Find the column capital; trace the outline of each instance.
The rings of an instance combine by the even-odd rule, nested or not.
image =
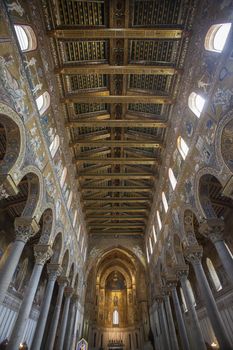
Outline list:
[[[199,245],[194,245],[196,246],[190,246],[186,247],[184,253],[185,257],[189,263],[190,262],[192,265],[196,265],[201,263],[201,261],[203,254],[203,247]]]
[[[74,293],[72,296],[72,300],[75,304],[79,301],[79,297],[77,293]]]
[[[60,276],[62,272],[62,270],[63,270],[61,265],[59,264],[55,264],[51,263],[47,265],[47,272],[49,276],[49,279],[52,280],[56,280],[58,276]]]
[[[174,287],[175,288],[177,285],[177,277],[175,274],[173,275],[166,276],[165,281],[166,279],[166,287],[169,292],[170,293]]]
[[[63,286],[66,287],[69,283],[69,279],[65,276],[59,276],[57,280],[57,281],[59,285],[59,286]]]
[[[186,264],[182,264],[184,265],[178,265],[175,267],[177,279],[179,280],[183,277],[187,277],[189,272],[189,266]]]
[[[73,294],[74,292],[74,288],[73,288],[69,286],[65,288],[64,293],[66,298],[70,298]]]
[[[163,295],[161,294],[157,294],[155,297],[156,302],[159,304],[161,304],[162,303],[164,299],[163,300]]]
[[[16,217],[14,222],[16,239],[25,242],[25,243],[38,232],[40,227],[39,226],[36,221],[35,218],[25,217]]]
[[[53,251],[50,245],[42,244],[38,244],[34,246],[34,253],[36,260],[36,264],[43,265],[45,264],[47,260],[49,260],[53,253]]]
[[[218,241],[223,240],[224,225],[224,221],[222,219],[215,217],[217,218],[214,218],[204,219],[201,223],[199,227],[199,232],[204,236],[211,240],[214,243]]]

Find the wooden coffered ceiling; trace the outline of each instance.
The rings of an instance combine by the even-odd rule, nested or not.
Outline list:
[[[48,0],[46,11],[50,27],[49,34],[55,65],[54,73],[58,76],[61,98],[61,102],[64,106],[65,124],[69,131],[70,139],[70,147],[73,154],[73,163],[77,171],[77,184],[82,195],[83,210],[90,235],[104,236],[119,235],[140,236],[145,233],[148,218],[166,144],[166,137],[171,111],[176,99],[187,45],[193,7],[192,1],[178,0],[111,0],[107,1],[97,0]]]

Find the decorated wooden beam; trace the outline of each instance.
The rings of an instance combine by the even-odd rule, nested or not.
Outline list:
[[[87,94],[79,93],[69,94],[62,98],[61,102],[66,104],[73,103],[84,103],[111,104],[130,104],[128,103],[137,104],[141,103],[144,104],[171,104],[175,102],[171,96],[167,96],[157,95],[158,96],[150,95],[124,95],[126,96],[120,95],[102,95],[99,91],[94,94],[86,93]]]
[[[114,215],[108,216],[95,216],[97,215],[89,216],[91,215],[85,217],[87,218],[85,219],[87,223],[91,223],[91,222],[95,223],[97,221],[104,221],[108,220],[113,221],[117,220],[118,221],[143,221],[147,219],[147,216],[134,216],[136,215],[130,216],[118,216]]]
[[[145,224],[143,223],[131,224],[127,223],[129,224],[121,224],[117,223],[117,224],[110,223],[100,224],[96,223],[94,227],[95,229],[104,228],[114,228],[118,229],[121,228],[128,229],[145,228]],[[91,227],[90,224],[89,227]]]
[[[137,232],[134,230],[130,231],[121,231],[120,233],[115,231],[107,231],[109,232],[102,231],[89,231],[89,236],[93,238],[99,239],[99,236],[101,236],[101,238],[106,238],[113,237],[118,239],[126,237],[130,237],[132,240],[133,238],[137,239],[144,236],[144,230],[139,232]]]
[[[130,127],[135,128],[166,128],[168,125],[168,123],[164,121],[160,120],[132,120],[134,119],[126,120],[125,119],[119,120],[108,119],[104,120],[95,120],[97,121],[90,120],[86,120],[70,121],[66,123],[66,127],[76,128],[81,127],[105,127],[124,128]]]
[[[100,158],[95,158],[91,157],[85,158],[80,157],[78,158],[73,160],[73,163],[76,164],[85,164],[83,163],[95,164],[102,165],[100,164],[123,165],[131,164],[134,165],[138,164],[141,165],[150,165],[157,164],[158,162],[156,158],[112,158],[110,157],[102,159]]]
[[[129,179],[154,179],[155,177],[154,175],[147,173],[112,173],[98,174],[100,173],[82,174],[83,173],[77,175],[78,180],[79,179],[93,179],[91,178],[100,179],[108,179],[106,178],[113,179],[120,179],[124,180]]]
[[[123,141],[117,140],[107,140],[101,141],[103,140],[94,141],[82,140],[78,140],[80,141],[75,141],[71,143],[70,142],[70,147],[126,147],[147,148],[162,148],[162,142],[158,140],[156,141],[135,141],[127,140]]]
[[[118,186],[114,187],[112,186],[106,187],[102,186],[98,187],[87,186],[83,186],[81,189],[81,192],[87,192],[98,191],[103,193],[106,192],[113,192],[111,193],[117,192],[115,193],[122,192],[147,192],[152,190],[150,186],[132,187],[134,186]]]
[[[87,198],[83,198],[83,202],[86,203],[122,203],[140,203],[151,202],[152,200],[152,198],[131,198],[125,197],[127,198],[97,198],[93,199]]]
[[[52,30],[48,32],[49,36],[59,39],[72,39],[76,40],[80,39],[84,40],[85,39],[138,39],[181,39],[183,31],[180,27],[176,28],[173,27],[169,28],[146,29],[142,28],[121,28],[87,29],[74,29],[68,28],[58,29]]]
[[[113,75],[122,74],[120,75],[129,74],[136,74],[159,75],[173,75],[178,73],[178,70],[173,67],[169,66],[157,66],[133,65],[121,66],[102,64],[96,64],[92,65],[64,66],[55,69],[55,73],[58,74],[72,75],[79,74],[108,74]]]

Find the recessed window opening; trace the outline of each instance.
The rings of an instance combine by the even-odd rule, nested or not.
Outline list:
[[[53,159],[59,147],[60,143],[60,139],[58,135],[56,135],[53,140],[49,147],[50,152],[51,154],[51,156]]]
[[[222,286],[216,271],[211,260],[208,258],[207,257],[206,262],[207,266],[213,283],[215,287],[216,291],[220,291],[222,288]]]
[[[73,192],[71,191],[68,198],[67,205],[68,210],[69,210],[72,202]]]
[[[196,303],[195,298],[191,284],[189,280],[187,280],[187,286],[190,294],[191,300],[193,305],[196,306]]]
[[[189,107],[195,115],[199,118],[201,114],[204,107],[205,101],[205,99],[200,95],[194,92],[192,92],[189,97],[188,101],[188,105]]]
[[[182,137],[180,135],[177,140],[177,147],[183,159],[184,159],[184,161],[187,156],[189,149],[188,145],[186,143]]]
[[[147,262],[149,263],[150,260],[149,253],[147,245],[146,248]]]
[[[64,169],[63,169],[60,181],[60,183],[61,189],[63,187],[66,179],[67,173],[67,169],[65,166]]]
[[[78,229],[77,240],[79,241],[81,230],[81,224],[80,224]]]
[[[168,204],[165,193],[163,191],[162,193],[162,200],[165,212],[169,211],[168,210]]]
[[[75,210],[73,221],[73,228],[75,226],[77,218],[77,210]]]
[[[222,24],[216,24],[211,26],[208,31],[205,39],[205,43],[204,45],[206,50],[214,52],[222,52],[226,43],[231,27],[231,23],[224,23]]]
[[[155,225],[153,225],[152,228],[153,235],[154,239],[154,243],[158,242],[157,241],[157,235],[155,229]]]
[[[170,167],[168,173],[170,182],[173,189],[174,190],[176,186],[177,182],[177,181],[174,174],[172,169]]]
[[[113,313],[113,325],[119,325],[119,314],[117,310],[114,310]]]
[[[183,291],[182,287],[180,287],[180,292],[182,301],[183,307],[184,312],[186,313],[188,310],[186,302]]]
[[[157,219],[159,228],[161,231],[162,225],[162,224],[159,211],[157,209]]]
[[[49,108],[50,104],[50,96],[48,92],[46,90],[43,94],[36,98],[36,104],[40,115],[44,114],[47,109]]]
[[[33,30],[30,26],[24,25],[14,25],[14,27],[19,44],[20,48],[22,52],[28,52],[36,49],[37,45],[37,42],[35,34]]]
[[[152,254],[153,253],[153,249],[151,236],[150,238],[149,236],[149,240],[150,254]]]

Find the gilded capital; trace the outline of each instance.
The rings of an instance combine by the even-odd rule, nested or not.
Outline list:
[[[36,260],[36,264],[44,265],[45,264],[47,260],[49,260],[53,253],[53,251],[50,245],[38,244],[34,246],[34,253]]]
[[[16,239],[25,242],[25,243],[39,231],[39,226],[36,221],[35,218],[25,217],[16,217],[14,222]]]

